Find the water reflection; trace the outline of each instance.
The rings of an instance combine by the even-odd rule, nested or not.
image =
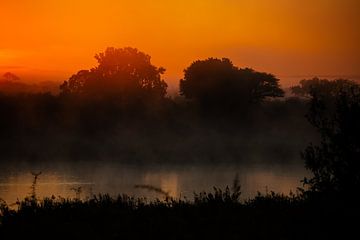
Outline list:
[[[58,196],[75,198],[77,193],[74,189],[81,187],[80,197],[85,198],[98,193],[107,193],[114,195],[121,193],[126,193],[130,195],[145,197],[151,199],[162,196],[145,189],[134,188],[135,185],[151,185],[162,189],[167,192],[173,197],[186,197],[191,198],[194,192],[207,191],[212,190],[212,186],[222,187],[231,186],[236,174],[238,174],[242,189],[244,199],[255,195],[258,191],[263,192],[272,190],[277,192],[281,192],[286,194],[300,186],[300,180],[307,175],[302,166],[259,166],[210,166],[154,167],[139,167],[110,164],[78,164],[61,164],[57,166],[39,167],[35,170],[40,170],[43,172],[39,177],[36,189],[37,196],[41,198],[47,196]],[[30,195],[31,191],[30,187],[33,179],[31,172],[35,169],[25,166],[8,169],[7,172],[0,173],[0,197],[10,204],[15,203],[17,199],[21,199]]]

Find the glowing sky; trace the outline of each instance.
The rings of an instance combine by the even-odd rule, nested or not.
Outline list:
[[[176,86],[184,68],[194,60],[210,57],[229,57],[237,65],[243,67],[248,66],[259,70],[273,73],[280,77],[283,85],[295,83],[301,76],[328,75],[345,76],[360,76],[360,0],[354,0],[75,0],[0,0],[0,73],[10,71],[16,73],[24,80],[64,80],[79,69],[87,69],[95,65],[94,55],[109,46],[119,47],[132,46],[151,55],[153,64],[167,68],[165,79]]]

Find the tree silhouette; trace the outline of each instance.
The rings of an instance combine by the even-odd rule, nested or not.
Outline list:
[[[318,92],[312,93],[311,107],[307,117],[311,124],[316,127],[321,136],[321,143],[317,146],[312,144],[308,146],[302,154],[304,160],[307,168],[313,172],[314,176],[310,179],[305,179],[305,184],[309,185],[312,191],[331,193],[337,192],[346,193],[357,193],[360,186],[360,86],[354,85],[350,88],[343,88],[334,93],[333,97],[329,99],[328,95],[322,95]]]
[[[242,69],[238,68],[227,58],[220,59],[212,58],[204,60],[199,60],[192,63],[188,68],[184,70],[185,75],[184,79],[180,80],[180,94],[184,96],[188,99],[192,99],[206,105],[224,107],[238,106],[240,104],[247,104],[256,102],[260,102],[267,97],[281,97],[285,93],[279,88],[278,79],[271,74],[258,72],[248,68]]]
[[[141,52],[134,48],[126,47],[128,48],[107,48],[105,52],[97,54],[95,57],[99,65],[89,70],[82,70],[63,83],[60,87],[62,94],[80,94],[90,96],[113,96],[117,95],[125,99],[133,97],[140,98],[146,97],[157,98],[163,98],[166,94],[167,84],[162,80],[161,75],[165,72],[165,68],[158,68],[151,64],[150,56]]]
[[[14,82],[12,81],[17,81],[21,79],[16,75],[10,72],[6,72],[3,76],[4,80]]]
[[[85,82],[90,80],[93,76],[89,70],[81,70],[76,74],[72,75],[69,80],[64,82],[60,87],[60,90],[62,91],[63,95],[64,93],[69,94],[79,94],[85,92]]]
[[[350,80],[344,79],[338,79],[331,81],[327,79],[320,79],[316,77],[315,78],[306,80],[306,79],[300,81],[299,85],[291,87],[291,90],[293,94],[299,97],[311,98],[313,94],[321,95],[324,97],[325,95],[329,97],[333,97],[337,95],[340,91],[344,91],[348,90],[357,85],[356,82]]]

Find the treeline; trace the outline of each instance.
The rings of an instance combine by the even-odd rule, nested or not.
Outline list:
[[[262,161],[264,157],[281,162],[300,159],[298,152],[310,142],[319,140],[316,133],[304,117],[308,111],[311,99],[319,94],[330,101],[339,93],[358,87],[357,83],[347,80],[332,81],[319,79],[305,80],[292,89],[294,97],[284,98],[284,92],[279,85],[279,80],[272,74],[259,72],[248,68],[238,68],[228,59],[219,59],[211,58],[193,62],[184,72],[184,77],[180,80],[179,97],[171,97],[167,95],[167,85],[162,76],[166,69],[152,65],[150,56],[133,48],[109,48],[104,52],[96,55],[98,65],[89,70],[82,70],[72,76],[60,86],[59,96],[47,93],[0,94],[0,149],[2,161],[13,160],[40,161],[58,159],[84,160],[95,159],[108,159],[133,163],[146,162],[191,162]],[[18,81],[15,75],[6,74],[7,81]]]
[[[35,93],[44,93],[49,92],[55,95],[56,95],[60,92],[59,89],[59,84],[53,81],[43,81],[35,83],[27,83],[23,81],[16,75],[10,72],[5,72],[7,73],[3,74],[2,79],[0,76],[0,91],[2,94],[9,95],[14,95],[28,93],[34,94]]]

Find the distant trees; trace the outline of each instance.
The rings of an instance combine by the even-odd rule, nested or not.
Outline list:
[[[313,94],[331,97],[335,96],[341,91],[347,91],[356,86],[358,84],[355,82],[350,80],[342,79],[333,80],[333,81],[326,79],[320,79],[316,77],[315,78],[302,80],[300,81],[299,85],[295,86],[291,88],[291,92],[295,95],[299,97],[301,97],[310,98]]]
[[[14,73],[10,72],[6,72],[1,78],[0,76],[0,94],[10,95],[15,96],[13,95],[26,94],[36,94],[50,92],[54,94],[58,93],[59,86],[57,82],[47,81],[43,82],[39,82],[23,81]]]
[[[72,76],[69,80],[64,82],[60,87],[62,94],[78,94],[92,96],[118,96],[124,99],[133,98],[142,98],[147,97],[159,99],[163,98],[166,94],[167,85],[161,76],[166,70],[163,68],[159,68],[151,64],[150,56],[133,48],[128,47],[126,48],[108,48],[102,53],[97,54],[95,57],[99,65],[89,70],[82,70]]]
[[[225,58],[222,59],[210,58],[205,60],[199,60],[192,63],[188,68],[184,70],[185,76],[180,82],[180,94],[186,97],[185,98],[194,100],[208,106],[231,107],[237,106],[244,104],[254,103],[263,101],[267,97],[282,97],[284,94],[283,90],[279,87],[279,81],[274,75],[262,72],[258,72],[248,68],[242,69],[235,66],[233,64],[229,59]]]
[[[20,78],[16,75],[10,72],[6,72],[3,76],[3,77],[5,81],[9,81],[11,82],[20,80]]]
[[[98,62],[97,66],[89,70],[82,70],[72,76],[60,86],[62,95],[75,95],[88,96],[94,98],[108,96],[117,96],[123,100],[136,99],[162,99],[166,96],[167,85],[161,76],[165,72],[165,68],[153,66],[150,61],[150,56],[137,50],[138,49],[127,47],[129,48],[108,48],[102,53],[96,55],[95,57]],[[185,74],[184,79],[180,80],[180,94],[201,104],[210,108],[217,106],[224,109],[261,102],[268,97],[281,97],[285,94],[279,86],[279,81],[274,75],[253,70],[249,68],[242,69],[234,66],[230,60],[225,58],[221,59],[209,58],[210,59],[195,62],[185,70]]]
[[[323,86],[331,86],[331,89],[327,89],[327,93],[331,92],[331,97],[327,94],[316,91],[312,92],[311,106],[307,117],[310,123],[316,127],[321,136],[321,141],[319,145],[309,145],[302,154],[304,160],[307,168],[313,172],[314,176],[305,182],[313,191],[331,193],[337,192],[355,194],[359,195],[360,183],[360,86],[348,81],[337,81],[333,82],[322,80],[321,81],[315,80]]]

